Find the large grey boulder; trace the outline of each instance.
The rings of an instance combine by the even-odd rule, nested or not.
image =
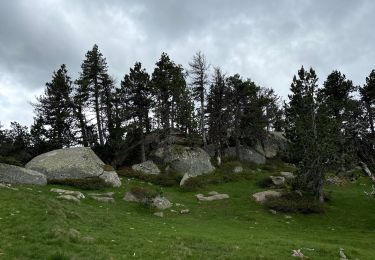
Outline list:
[[[21,184],[42,185],[46,185],[47,181],[46,176],[38,172],[20,167],[6,164],[0,163],[0,183],[15,184]]]
[[[140,172],[147,175],[156,175],[160,174],[160,170],[157,166],[156,164],[155,164],[150,160],[146,161],[145,162],[133,165],[132,168],[135,171]]]
[[[74,147],[76,148],[71,148],[55,150],[38,156],[34,158],[26,164],[26,168],[40,172],[46,175],[48,181],[63,183],[71,184],[75,181],[85,181],[98,180],[103,181],[103,186],[120,187],[121,182],[116,172],[111,170],[107,170],[104,163],[100,159],[90,148],[82,147]]]
[[[192,177],[212,172],[214,168],[211,163],[209,155],[203,150],[199,148],[193,147],[195,148],[178,145],[170,145],[158,148],[153,154],[153,157],[157,160],[166,165],[169,165],[170,168],[180,173],[182,176],[186,174],[190,177]]]
[[[240,154],[240,159],[244,161],[252,162],[258,164],[264,164],[266,161],[266,157],[253,149],[248,147],[241,146],[239,150]],[[236,156],[236,148],[234,147],[231,147],[224,149],[223,154],[224,152],[224,157],[228,157],[235,158]]]
[[[256,151],[264,156],[269,159],[269,158],[273,158],[277,156],[280,152],[280,151],[284,150],[286,146],[287,140],[284,136],[284,132],[270,132],[260,141],[259,141],[255,148]]]

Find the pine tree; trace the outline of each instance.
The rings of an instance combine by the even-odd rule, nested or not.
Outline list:
[[[46,87],[44,95],[37,98],[38,103],[33,104],[38,119],[39,118],[43,118],[43,122],[47,127],[47,131],[46,136],[50,147],[55,149],[59,148],[68,147],[73,143],[74,137],[71,130],[73,125],[73,112],[71,96],[72,90],[72,83],[69,76],[67,74],[66,66],[63,64],[57,71],[53,73],[52,80],[51,82],[46,83]]]
[[[259,115],[254,115],[262,112],[256,101],[258,90],[259,92],[259,87],[255,85],[255,83],[248,79],[244,81],[239,74],[236,74],[227,78],[226,82],[230,90],[230,100],[232,117],[233,133],[233,137],[235,142],[236,156],[238,160],[242,160],[240,150],[241,144],[241,140],[246,140],[251,139],[251,134],[257,133],[258,125],[257,121],[250,122],[255,119],[258,120]]]
[[[135,67],[130,69],[130,73],[124,77],[124,79],[121,83],[121,87],[124,94],[126,105],[127,103],[127,115],[136,122],[135,125],[138,130],[140,135],[140,139],[141,157],[142,162],[146,161],[145,144],[145,135],[149,128],[149,114],[152,102],[151,95],[152,94],[150,85],[149,80],[149,76],[145,69],[142,69],[142,66],[140,62],[136,62],[134,66]]]
[[[197,52],[194,56],[192,62],[189,63],[190,68],[189,73],[191,77],[192,81],[192,92],[193,96],[196,101],[200,102],[200,129],[202,136],[204,146],[206,149],[207,143],[205,133],[205,99],[206,91],[205,87],[209,82],[208,78],[208,74],[209,66],[204,55],[200,52]]]
[[[355,156],[354,148],[350,143],[355,136],[352,136],[353,132],[353,121],[348,119],[350,118],[354,108],[352,105],[353,99],[352,94],[355,89],[352,82],[346,79],[345,75],[340,73],[339,71],[333,71],[327,78],[322,88],[318,91],[317,100],[319,104],[318,114],[320,123],[318,126],[319,134],[320,138],[326,140],[326,147],[331,153],[330,164],[341,171],[345,171],[347,166],[351,166],[355,160],[356,154]]]
[[[80,78],[76,82],[81,86],[81,90],[87,91],[89,100],[93,106],[93,110],[95,113],[97,131],[99,138],[99,144],[104,146],[105,138],[105,133],[103,127],[103,117],[101,113],[102,102],[101,97],[106,79],[108,79],[107,72],[108,69],[106,61],[99,49],[97,45],[94,45],[92,50],[88,51],[82,64],[81,67],[82,70],[80,74]]]
[[[371,133],[372,136],[375,137],[374,123],[375,111],[375,70],[372,70],[368,77],[366,77],[366,83],[360,90],[361,98],[365,106],[367,114],[367,119],[370,127]]]
[[[318,135],[317,118],[317,106],[316,99],[317,81],[318,79],[313,68],[307,71],[302,67],[298,72],[298,79],[295,75],[291,87],[292,94],[288,96],[290,103],[285,105],[286,121],[286,136],[288,140],[288,147],[289,157],[293,162],[297,163],[297,181],[298,188],[306,191],[310,191],[322,202],[324,201],[323,186],[324,177],[327,163],[324,151],[324,140],[320,139]]]
[[[207,99],[208,128],[208,136],[210,141],[214,144],[215,148],[215,152],[217,160],[217,164],[221,166],[222,152],[222,148],[223,148],[227,138],[227,131],[230,125],[230,108],[229,104],[230,100],[230,91],[226,83],[225,75],[222,72],[220,68],[214,68],[214,72],[212,78],[212,82],[210,86],[210,90]]]

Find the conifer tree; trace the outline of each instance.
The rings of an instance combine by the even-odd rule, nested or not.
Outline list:
[[[124,79],[121,83],[121,87],[124,94],[126,105],[127,103],[127,114],[135,123],[135,125],[138,130],[140,137],[139,141],[141,150],[141,158],[142,162],[146,161],[145,142],[145,135],[149,128],[148,123],[149,125],[149,114],[152,102],[151,95],[152,94],[150,85],[149,80],[149,76],[145,69],[142,66],[140,62],[136,62],[134,67],[130,69],[130,74],[125,75]]]
[[[55,149],[59,148],[68,147],[73,143],[74,137],[72,132],[73,122],[73,110],[71,97],[72,89],[72,82],[67,74],[66,66],[64,64],[53,74],[51,82],[46,83],[45,94],[37,98],[38,103],[33,104],[38,118],[43,118],[43,122],[47,127],[47,131],[46,136],[50,147]]]
[[[192,92],[194,99],[200,103],[200,130],[204,146],[205,148],[207,145],[205,130],[205,99],[206,91],[205,86],[209,83],[208,74],[209,66],[204,55],[200,52],[198,52],[193,56],[193,60],[189,64],[190,67],[189,74],[192,80]]]
[[[103,127],[103,117],[101,113],[102,102],[101,97],[106,79],[108,78],[107,73],[108,68],[107,66],[106,59],[104,58],[97,45],[94,45],[92,50],[88,51],[82,64],[81,67],[82,70],[80,74],[80,78],[76,82],[81,86],[81,90],[87,91],[88,97],[92,104],[95,115],[97,131],[99,139],[99,144],[104,146],[105,139],[105,135]]]
[[[222,72],[220,68],[214,68],[210,90],[207,99],[208,128],[208,136],[210,141],[214,144],[215,148],[215,152],[218,165],[221,165],[222,153],[222,149],[226,142],[227,132],[230,125],[230,105],[229,107],[230,99],[230,91],[226,83],[225,75]]]

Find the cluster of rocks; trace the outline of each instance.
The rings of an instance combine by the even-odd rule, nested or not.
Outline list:
[[[67,190],[63,189],[54,188],[49,191],[53,192],[58,193],[58,194],[57,198],[60,199],[74,202],[79,203],[81,199],[84,199],[85,197],[85,196],[82,192],[78,191]]]
[[[155,197],[151,198],[136,196],[138,195],[134,194],[130,191],[128,192],[126,192],[123,199],[128,202],[134,202],[146,204],[159,210],[164,210],[169,208],[172,207],[172,203],[166,198],[164,196],[156,195]]]

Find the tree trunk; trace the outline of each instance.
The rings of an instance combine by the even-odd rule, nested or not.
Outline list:
[[[369,118],[370,127],[372,136],[373,136],[375,132],[374,127],[374,123],[372,110],[370,105],[367,101],[366,104],[366,108],[368,112]]]
[[[204,95],[202,92],[201,97],[201,106],[200,110],[201,114],[201,120],[200,124],[201,126],[201,130],[202,136],[204,149],[205,148],[207,147],[207,143],[206,138],[204,126]],[[204,91],[203,89],[202,91]]]
[[[141,150],[141,161],[144,162],[146,161],[145,146],[145,140],[144,135],[142,130],[141,139],[141,145],[140,143],[141,147],[140,146]]]
[[[94,99],[95,105],[95,109],[97,124],[98,129],[99,141],[100,145],[104,145],[103,134],[102,130],[100,114],[99,97],[99,93],[97,84],[95,81],[95,101]]]

